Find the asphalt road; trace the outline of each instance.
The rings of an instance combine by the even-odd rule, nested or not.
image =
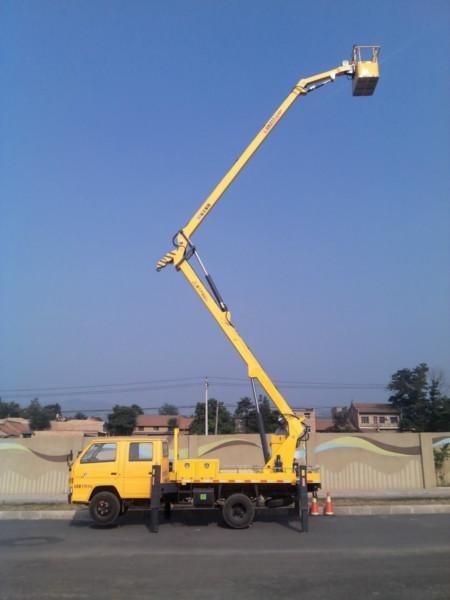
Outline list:
[[[208,512],[195,515],[181,514],[170,523],[162,523],[158,535],[150,532],[141,513],[130,514],[116,527],[100,531],[87,522],[43,521],[5,521],[0,523],[0,600],[73,599],[191,599],[300,599],[334,600],[369,599],[448,600],[450,596],[450,519],[449,515],[369,517],[339,517],[310,519],[310,533],[299,534],[297,523],[284,517],[276,521],[261,518],[248,530],[231,530],[219,527]]]

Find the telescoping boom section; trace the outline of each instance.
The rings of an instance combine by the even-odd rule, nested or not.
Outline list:
[[[379,68],[378,64],[379,46],[354,46],[351,60],[343,61],[341,65],[327,71],[299,80],[285,99],[276,110],[185,226],[177,232],[173,238],[174,249],[168,252],[157,264],[158,271],[171,264],[185,276],[187,280],[230,341],[247,366],[258,415],[259,409],[255,389],[255,382],[259,383],[279,411],[285,423],[287,434],[273,443],[270,450],[262,435],[262,442],[265,461],[264,471],[266,475],[282,472],[295,480],[295,467],[294,463],[295,451],[299,441],[305,434],[305,423],[295,414],[233,325],[230,312],[219,291],[192,241],[192,236],[224,194],[227,189],[299,97],[304,96],[344,75],[352,80],[354,96],[367,96],[373,94],[379,77]],[[196,261],[197,271],[191,264],[193,257]]]

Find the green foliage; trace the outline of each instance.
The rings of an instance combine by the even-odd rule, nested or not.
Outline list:
[[[164,403],[159,409],[158,414],[161,415],[177,415],[180,413],[179,412],[178,408],[174,405],[168,403]]]
[[[445,476],[443,470],[444,465],[446,460],[450,458],[450,444],[447,443],[438,448],[433,449],[434,458],[434,462],[437,476],[439,481],[441,485],[445,485]]]
[[[216,409],[218,406],[218,434],[228,434],[234,432],[234,419],[223,403],[212,398],[208,402],[208,433],[213,435],[215,431],[216,413]],[[196,406],[193,421],[190,428],[190,433],[195,434],[205,434],[205,403],[199,402]]]
[[[0,399],[0,419],[11,417],[14,418],[21,417],[23,412],[19,404],[15,402],[5,402]]]
[[[436,448],[433,450],[435,467],[438,471],[442,469],[446,459],[450,457],[450,443],[445,443],[440,448]]]
[[[388,401],[401,412],[399,426],[400,431],[415,431],[419,432],[430,431],[450,431],[450,399],[441,392],[441,381],[437,378],[432,378],[431,382],[428,381],[429,369],[425,362],[412,369],[402,369],[393,374],[388,389],[393,392]]]
[[[86,420],[88,417],[83,413],[79,411],[77,412],[76,412],[72,418],[75,419],[82,420]]]
[[[57,403],[53,404],[50,404],[43,407],[44,412],[49,416],[50,420],[55,420],[59,417],[61,417],[61,406]]]
[[[278,410],[272,410],[270,400],[265,396],[259,395],[258,400],[261,414],[262,414],[264,426],[266,433],[275,433],[280,427],[280,414]]]
[[[169,419],[168,420],[168,426],[169,430],[173,430],[174,428],[178,427],[178,420],[177,416],[174,416]]]
[[[105,426],[108,433],[112,435],[131,435],[136,425],[136,416],[143,413],[142,409],[137,405],[127,406],[115,405],[113,408],[113,412],[108,415],[107,421]]]
[[[61,407],[58,403],[42,406],[37,398],[36,398],[21,412],[24,417],[29,419],[29,426],[32,431],[50,429],[50,420],[56,420],[57,417],[61,415]]]
[[[334,408],[332,411],[333,427],[332,425],[331,431],[336,432],[354,432],[355,428],[350,419],[350,409],[346,407],[343,407],[338,409]]]
[[[34,399],[30,404],[25,410],[24,413],[29,420],[29,426],[32,431],[45,430],[50,428],[51,415],[51,411],[46,411],[45,408],[47,407],[42,407],[38,399]]]
[[[253,433],[258,432],[256,417],[256,410],[253,401],[247,397],[242,397],[238,403],[234,413],[235,420],[239,420],[241,430],[247,433]]]
[[[441,384],[440,380],[434,377],[431,382],[429,394],[430,408],[430,414],[429,431],[450,431],[450,400],[447,396],[443,395],[440,388]]]
[[[244,397],[239,401],[234,414],[235,418],[240,420],[244,431],[247,433],[259,433],[256,408],[253,401],[249,397]],[[269,399],[265,396],[259,395],[258,399],[259,407],[263,420],[264,426],[266,433],[274,433],[279,427],[279,421],[280,415],[278,411],[271,409],[271,405]]]

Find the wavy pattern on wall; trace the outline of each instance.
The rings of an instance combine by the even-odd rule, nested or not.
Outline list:
[[[67,454],[57,455],[50,455],[35,451],[29,448],[18,443],[12,442],[0,442],[0,451],[22,451],[27,453],[29,452],[39,458],[49,462],[63,463],[67,461]]]
[[[445,444],[450,444],[450,437],[434,437],[432,441],[432,445],[433,447],[437,447],[441,446]]]
[[[392,457],[405,456],[420,455],[420,446],[416,446],[406,447],[396,446],[361,436],[340,436],[318,445],[315,449],[316,454],[330,450],[347,448],[362,449],[375,454]]]
[[[336,491],[363,490],[376,490],[419,489],[423,488],[423,478],[420,457],[408,457],[396,462],[396,468],[391,470],[376,467],[369,464],[372,455],[368,455],[366,460],[361,453],[361,460],[354,460],[342,463],[338,467],[330,468],[321,464],[322,488]],[[385,457],[379,457],[378,461],[391,464]]]
[[[260,449],[260,445],[242,438],[232,438],[234,439],[212,442],[199,446],[198,449],[198,456],[200,457],[212,451],[235,445],[243,445],[255,447]]]

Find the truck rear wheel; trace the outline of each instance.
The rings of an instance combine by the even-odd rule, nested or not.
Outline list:
[[[120,513],[121,509],[120,501],[114,493],[108,491],[104,491],[96,494],[89,503],[89,511],[92,518],[96,524],[104,526],[109,525],[115,522]]]
[[[249,497],[244,494],[237,493],[228,497],[225,501],[222,511],[223,518],[225,522],[230,528],[239,529],[247,528],[253,521],[255,513],[255,508]]]

